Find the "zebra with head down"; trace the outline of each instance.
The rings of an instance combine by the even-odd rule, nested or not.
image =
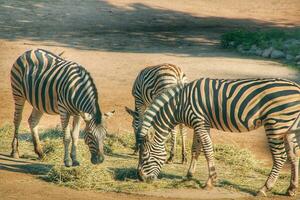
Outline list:
[[[243,132],[253,130],[261,126],[264,126],[273,160],[273,167],[263,187],[259,190],[258,194],[265,196],[267,191],[272,189],[279,175],[281,169],[289,156],[291,163],[291,179],[287,194],[292,196],[295,195],[298,185],[299,147],[297,141],[296,133],[300,133],[300,87],[295,83],[287,80],[279,79],[255,79],[221,80],[204,78],[192,82],[188,84],[183,88],[178,87],[168,91],[155,100],[151,106],[149,106],[145,112],[143,121],[138,133],[140,136],[140,151],[138,169],[138,175],[141,180],[154,180],[159,174],[166,159],[166,154],[164,144],[168,135],[168,131],[181,122],[194,129],[194,135],[192,149],[192,159],[188,173],[190,178],[195,171],[196,164],[200,151],[200,144],[203,149],[208,164],[209,176],[206,182],[206,187],[212,187],[216,179],[216,173],[213,156],[213,148],[211,138],[209,133],[211,128],[215,128],[223,131],[238,132]],[[154,135],[149,134],[149,129],[154,129]]]
[[[173,87],[179,86],[184,86],[187,82],[186,76],[178,66],[171,64],[165,64],[147,67],[140,72],[135,80],[132,90],[132,94],[135,100],[135,109],[133,110],[125,106],[126,111],[131,115],[133,119],[132,124],[135,134],[136,139],[136,143],[135,147],[134,154],[138,152],[137,133],[138,128],[141,124],[145,109],[151,104],[153,100],[164,92]],[[185,143],[186,137],[186,130],[181,123],[179,127],[182,139],[182,163],[187,163],[186,147]],[[171,148],[170,155],[167,161],[169,163],[173,162],[174,156],[176,152],[176,133],[177,133],[175,129],[171,129]]]
[[[56,115],[60,115],[62,128],[64,135],[64,162],[66,166],[74,166],[79,165],[76,154],[77,144],[80,126],[80,116],[84,119],[86,126],[84,132],[84,141],[89,147],[91,155],[91,163],[96,164],[103,162],[104,158],[103,141],[106,134],[106,129],[104,125],[104,119],[98,103],[98,95],[96,87],[90,74],[81,66],[74,62],[65,60],[47,51],[40,49],[28,51],[21,55],[12,66],[11,73],[11,80],[12,92],[15,104],[14,121],[15,130],[13,139],[11,156],[16,158],[19,157],[18,144],[18,133],[25,101],[28,101],[33,107],[32,112],[28,120],[33,139],[35,153],[42,159],[43,153],[40,143],[37,126],[43,114],[44,113]],[[71,132],[69,126],[69,121],[71,116],[73,116],[73,128]],[[71,154],[69,151],[69,147],[72,140]]]

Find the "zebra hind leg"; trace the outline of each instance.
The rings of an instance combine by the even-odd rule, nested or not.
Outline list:
[[[19,158],[18,143],[18,134],[20,125],[22,118],[22,113],[24,108],[25,100],[26,99],[21,98],[17,99],[16,97],[15,99],[15,104],[14,121],[14,135],[11,146],[12,146],[11,157],[15,158]]]
[[[72,141],[71,156],[70,154],[72,161],[72,166],[79,166],[80,164],[78,160],[77,159],[77,155],[76,153],[77,149],[77,145],[79,136],[80,126],[80,116],[74,116],[73,119],[72,137]]]
[[[43,114],[44,113],[42,113],[34,108],[33,108],[32,112],[28,120],[28,121],[30,128],[33,140],[34,148],[35,153],[39,156],[40,160],[44,156],[43,151],[40,142],[38,131],[38,124]]]
[[[187,164],[187,157],[186,142],[186,132],[187,134],[185,127],[184,129],[183,124],[180,124],[179,127],[182,139],[182,164]]]
[[[291,163],[291,174],[290,185],[288,189],[286,194],[290,196],[295,196],[297,191],[298,185],[299,166],[299,158],[296,153],[295,150],[296,152],[299,148],[298,143],[297,145],[297,140],[294,134],[288,134],[286,137],[286,142],[288,149],[288,157]],[[298,133],[297,133],[296,134],[300,134]]]
[[[273,138],[271,137],[275,135],[272,135],[268,136],[268,141],[272,156],[273,160],[273,166],[271,171],[263,187],[258,191],[257,196],[267,196],[267,191],[271,190],[275,183],[279,175],[280,171],[287,159],[287,156],[285,148],[284,140],[281,136],[281,138]]]
[[[187,177],[189,179],[191,179],[193,176],[196,170],[196,167],[199,155],[200,155],[200,148],[201,144],[199,136],[198,136],[195,134],[194,133],[192,148],[191,162],[188,170]]]
[[[173,163],[175,154],[176,152],[177,140],[176,135],[177,133],[175,129],[172,129],[171,132],[171,146],[170,155],[166,162],[168,164]]]

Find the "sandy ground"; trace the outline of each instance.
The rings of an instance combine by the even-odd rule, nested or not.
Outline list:
[[[164,63],[170,63],[180,66],[190,80],[202,77],[223,78],[280,77],[299,81],[299,73],[274,61],[243,57],[219,48],[219,37],[221,33],[239,27],[245,27],[250,29],[267,28],[279,26],[288,30],[300,25],[300,6],[297,0],[282,1],[278,0],[272,0],[265,2],[257,0],[247,1],[229,0],[193,1],[174,0],[170,1],[135,1],[131,0],[99,1],[73,1],[69,0],[53,3],[46,1],[13,1],[3,0],[0,6],[0,72],[1,76],[0,87],[0,126],[7,123],[12,123],[13,107],[9,76],[11,66],[18,56],[28,49],[43,48],[56,53],[64,52],[63,57],[77,62],[84,66],[93,75],[100,97],[100,104],[102,111],[116,110],[116,114],[108,123],[110,132],[125,133],[132,132],[130,117],[124,112],[124,106],[133,106],[133,99],[131,95],[131,87],[138,72],[146,66]],[[241,147],[250,149],[258,158],[270,163],[270,158],[263,129],[252,132],[239,134],[235,133],[212,132],[214,143],[231,143]],[[18,199],[18,193],[13,194],[13,188],[17,185],[22,190],[22,186],[13,181],[18,181],[21,176],[25,182],[29,180],[42,187],[52,188],[52,192],[46,198],[60,197],[59,193],[81,193],[73,190],[57,187],[34,179],[28,174],[9,172],[2,168],[0,175],[0,190],[7,199]],[[40,124],[41,127],[52,127],[59,124],[59,116],[44,116]],[[27,105],[24,112],[22,127],[27,128],[27,119],[30,114],[31,108]],[[144,198],[121,195],[125,199]],[[90,192],[91,198],[99,193]],[[106,193],[109,197],[113,198],[115,194]],[[34,187],[41,192],[43,188]],[[4,185],[2,180],[7,180]]]

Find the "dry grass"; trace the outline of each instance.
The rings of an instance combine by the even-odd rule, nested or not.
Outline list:
[[[43,147],[46,155],[42,162],[49,164],[49,172],[41,177],[46,180],[61,185],[79,189],[89,189],[106,191],[125,192],[134,192],[147,191],[156,189],[181,188],[201,188],[207,177],[207,171],[206,162],[203,156],[200,156],[197,172],[194,179],[190,180],[184,179],[189,165],[175,164],[165,165],[160,175],[159,179],[151,184],[141,182],[137,180],[136,169],[138,160],[137,156],[131,155],[134,141],[131,133],[116,135],[110,135],[105,142],[106,159],[104,163],[100,165],[92,165],[90,162],[90,154],[88,149],[81,138],[79,144],[78,158],[81,163],[81,166],[67,168],[63,166],[63,150],[62,135],[60,131],[56,129],[43,130],[41,136],[43,143]],[[253,194],[263,185],[267,177],[269,170],[261,167],[261,163],[255,159],[252,153],[243,149],[228,145],[215,145],[215,151],[216,165],[218,174],[218,178],[217,186],[226,188],[230,190],[242,191]],[[20,135],[20,152],[23,158],[36,158],[32,150],[31,137],[29,133],[24,133]],[[5,126],[0,129],[0,152],[9,152],[13,130],[11,126]],[[285,192],[288,185],[289,175],[282,173],[273,191],[276,194],[281,194]],[[180,160],[180,152],[178,151],[177,159]],[[180,150],[180,140],[178,146]]]

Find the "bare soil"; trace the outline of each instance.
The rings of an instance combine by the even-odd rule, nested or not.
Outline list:
[[[245,57],[219,48],[219,37],[223,33],[234,28],[241,27],[252,29],[278,27],[286,29],[292,29],[300,26],[300,6],[297,0],[280,1],[272,0],[266,2],[257,0],[247,1],[230,0],[224,1],[215,0],[207,1],[183,1],[179,0],[167,1],[138,1],[130,0],[98,1],[73,1],[69,0],[56,2],[48,1],[14,1],[4,0],[0,7],[0,72],[1,76],[0,87],[0,126],[12,122],[13,112],[13,104],[10,87],[10,69],[17,57],[27,50],[37,48],[43,48],[56,53],[64,52],[63,57],[77,62],[84,66],[93,75],[100,97],[100,106],[104,112],[116,109],[116,115],[108,122],[109,132],[124,133],[132,133],[130,117],[124,112],[124,106],[133,106],[133,99],[131,95],[131,87],[138,72],[146,66],[164,63],[171,63],[182,67],[190,81],[201,77],[224,78],[281,77],[299,81],[299,74],[296,70],[286,67],[276,61]],[[26,160],[21,162],[0,157],[0,199],[78,199],[87,198],[112,199],[116,198],[127,199],[149,199],[145,196],[85,191],[77,191],[56,186],[35,178],[30,171],[10,169],[27,166]],[[271,160],[267,147],[266,139],[262,129],[248,133],[222,133],[218,131],[212,131],[214,143],[231,143],[241,147],[250,149],[258,158],[264,160],[269,167]],[[159,192],[160,196],[173,198],[177,197],[206,199],[213,196],[214,199],[240,197],[240,192],[227,196],[217,190],[209,193],[201,192],[183,191]],[[59,116],[44,116],[40,124],[41,128],[52,127],[59,124]],[[28,128],[27,122],[31,109],[27,104],[23,116],[22,127]],[[158,195],[154,192],[150,195]]]

